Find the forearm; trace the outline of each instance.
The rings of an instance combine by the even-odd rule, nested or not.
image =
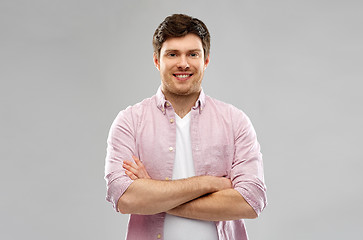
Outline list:
[[[161,181],[149,179],[138,179],[134,181],[120,198],[118,204],[119,211],[123,213],[148,215],[163,212],[165,212],[182,204],[190,201],[206,194],[215,192],[216,191],[227,188],[228,184],[226,179],[209,176],[200,176],[186,179],[171,181]]]
[[[253,209],[246,201],[239,192],[233,189],[226,189],[206,195],[192,201],[183,204],[166,212],[168,213],[177,216],[194,219],[209,221],[223,221],[241,219],[251,218],[255,218],[258,216]]]

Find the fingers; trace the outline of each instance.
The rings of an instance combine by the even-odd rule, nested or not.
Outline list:
[[[144,166],[141,160],[138,160],[140,159],[135,156],[132,156],[137,166],[141,167],[145,167]]]
[[[147,172],[141,160],[135,156],[132,156],[135,162],[130,161],[128,160],[124,160],[123,163],[123,168],[125,169],[125,173],[132,179],[146,178],[150,179],[150,177]],[[127,171],[129,172],[126,172]]]
[[[138,172],[138,166],[136,164],[129,161],[125,160],[123,164],[123,167],[124,169],[129,171],[135,174],[136,173]]]
[[[134,180],[138,179],[133,173],[127,170],[125,170],[125,172],[130,178],[130,179]]]
[[[125,159],[124,164],[126,164],[133,168],[134,169],[139,170],[140,168],[144,168],[144,166],[142,162],[135,156],[132,156],[135,162],[134,164],[133,162],[126,160]]]
[[[139,169],[138,168],[137,164],[134,163],[128,160],[125,160],[123,161],[124,165],[127,165],[135,169]]]

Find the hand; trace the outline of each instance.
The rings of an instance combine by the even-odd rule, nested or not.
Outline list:
[[[142,162],[135,156],[133,156],[135,163],[131,162],[132,161],[125,160],[123,163],[123,168],[125,169],[125,173],[133,180],[140,179],[151,179],[151,178],[148,174]]]
[[[229,179],[225,177],[222,177],[221,179],[222,189],[232,189],[233,187],[232,181]]]
[[[209,182],[211,183],[214,189],[214,191],[219,191],[227,189],[231,189],[233,188],[231,180],[225,177],[221,177],[207,176],[209,178],[208,181]]]

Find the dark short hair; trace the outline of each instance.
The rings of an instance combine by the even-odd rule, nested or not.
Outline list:
[[[158,58],[160,57],[160,52],[162,45],[168,38],[175,37],[182,37],[190,33],[195,34],[201,39],[205,58],[209,55],[210,49],[210,35],[208,30],[205,24],[200,20],[184,14],[173,14],[173,15],[166,17],[164,21],[159,25],[155,32],[153,36],[153,43],[154,53],[156,53]]]

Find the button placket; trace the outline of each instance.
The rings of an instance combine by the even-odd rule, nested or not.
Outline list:
[[[192,152],[194,162],[195,170],[196,175],[201,174],[200,170],[201,168],[200,167],[202,163],[202,159],[200,155],[201,153],[201,143],[198,128],[199,124],[199,120],[200,114],[198,110],[193,110],[192,113],[190,127],[191,140],[193,148],[194,148]]]
[[[174,162],[175,154],[176,148],[175,150],[176,136],[176,125],[175,112],[172,106],[169,102],[165,102],[165,116],[166,118],[164,124],[168,124],[164,127],[168,127],[171,134],[168,134],[166,141],[167,146],[166,147],[166,151],[168,152],[167,161],[165,162],[165,166],[168,171],[169,172],[165,172],[164,179],[167,181],[171,180],[172,178]],[[162,234],[161,236],[161,240],[163,238]]]

